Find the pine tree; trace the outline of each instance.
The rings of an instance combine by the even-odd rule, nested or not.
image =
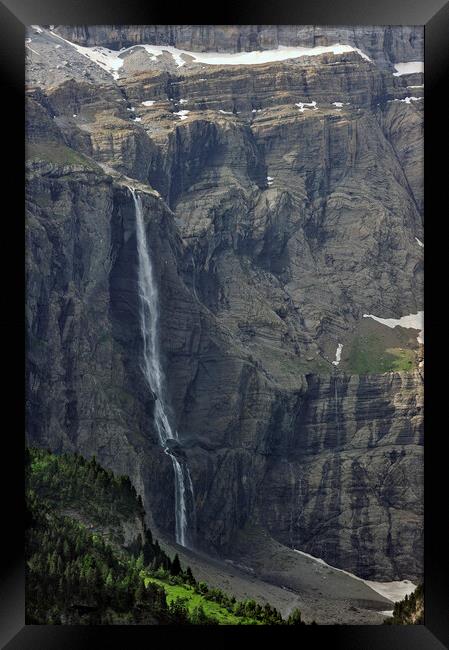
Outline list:
[[[287,624],[290,625],[304,625],[304,623],[301,618],[301,613],[299,609],[295,608],[291,614],[289,616],[287,620]]]
[[[180,574],[182,569],[181,570],[181,566],[178,554],[176,553],[171,566],[170,571],[171,575],[176,576]]]
[[[197,584],[196,583],[196,581],[194,577],[191,569],[190,566],[187,566],[186,573],[186,581],[191,585]]]
[[[140,580],[137,588],[135,592],[135,601],[139,603],[143,603],[145,601],[145,597],[146,593],[145,590],[145,586],[143,580]]]

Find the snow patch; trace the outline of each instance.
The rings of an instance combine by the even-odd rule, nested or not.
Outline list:
[[[139,117],[135,117],[134,120],[136,122],[141,122],[141,118]]]
[[[180,99],[179,102],[179,104],[183,104],[187,103],[188,100],[186,99]]]
[[[398,63],[394,65],[396,71],[392,76],[400,76],[405,74],[424,73],[424,62],[418,61],[408,62]]]
[[[119,56],[119,52],[102,47],[86,47],[78,45],[69,41],[52,31],[50,33],[54,36],[62,40],[70,46],[104,70],[113,76],[116,81],[119,77],[118,71],[123,65],[124,61]]]
[[[331,104],[337,107],[342,107],[343,105],[343,103],[341,102],[334,102]]]
[[[424,343],[424,311],[420,311],[415,314],[404,316],[398,319],[390,318],[382,318],[368,314],[363,314],[363,318],[371,318],[378,322],[391,328],[398,326],[406,328],[421,330],[417,337],[418,343]]]
[[[191,57],[195,63],[203,63],[211,65],[251,65],[281,61],[289,59],[307,56],[314,56],[327,53],[340,54],[350,52],[357,52],[364,60],[372,61],[365,53],[358,49],[348,45],[338,44],[327,46],[320,46],[309,48],[303,47],[280,46],[276,49],[257,51],[233,53],[201,52],[194,52],[183,50],[170,46],[145,45],[131,46],[134,47],[142,47],[151,55],[153,61],[164,52],[170,52],[179,68],[187,62],[181,57],[186,56]]]
[[[417,242],[419,246],[424,248],[424,243],[416,237],[415,238],[415,239]]]
[[[181,110],[177,112],[174,112],[174,115],[176,115],[182,120],[187,119],[187,114],[191,111],[187,110]]]
[[[26,46],[27,48],[37,55],[40,56],[39,52],[38,52],[35,50],[27,43]],[[32,40],[30,39],[29,39],[30,41]]]
[[[313,101],[309,103],[305,102],[301,102],[295,103],[295,107],[296,105],[298,107],[300,112],[304,112],[304,110],[311,110],[307,107],[312,107],[314,110],[318,110],[316,105],[316,101]]]
[[[343,348],[343,344],[339,343],[337,347],[336,353],[336,357],[334,361],[333,362],[332,361],[333,365],[338,366],[340,362],[341,358],[341,353]]]
[[[406,102],[404,103],[409,104],[413,101],[419,101],[424,99],[425,98],[421,97],[408,96],[403,99],[395,99],[391,101],[398,102]]]
[[[363,581],[375,591],[393,602],[397,602],[404,599],[406,595],[410,595],[417,587],[409,580],[386,582],[371,581],[365,580]]]
[[[186,61],[181,57],[186,54],[189,55],[189,52],[176,48],[172,46],[167,46],[163,45],[161,46],[153,45],[144,44],[136,46],[132,46],[127,50],[131,50],[134,47],[143,47],[151,56],[151,60],[156,61],[158,57],[168,52],[173,58],[175,62],[178,67],[185,65]]]
[[[152,106],[155,102],[155,100],[147,100],[140,103],[143,105],[146,106]]]
[[[233,115],[233,112],[231,111],[225,111],[221,109],[219,109],[219,112],[223,114],[226,114]]]
[[[44,31],[40,26],[36,25],[32,25],[30,26],[35,32],[40,33],[42,33]]]
[[[407,595],[411,594],[417,587],[409,580],[386,582],[370,581],[363,579],[345,570],[334,567],[326,562],[322,559],[313,556],[300,550],[294,549],[297,553],[313,560],[318,564],[320,564],[345,574],[355,579],[364,583],[369,587],[381,595],[395,603],[401,600]],[[387,612],[382,612],[387,616]],[[393,610],[387,610],[388,612]]]

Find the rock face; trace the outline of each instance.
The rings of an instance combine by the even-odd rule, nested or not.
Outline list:
[[[186,49],[233,51],[345,41],[365,50],[376,62],[365,61],[357,52],[304,57],[259,65],[177,65],[133,49],[126,55],[118,80],[48,30],[31,34],[33,52],[27,50],[27,226],[28,438],[55,451],[76,450],[88,457],[95,453],[103,465],[130,476],[143,499],[152,527],[170,538],[174,529],[173,463],[158,445],[152,415],[156,396],[149,394],[142,373],[134,204],[128,185],[141,193],[148,240],[160,290],[162,349],[171,407],[193,483],[196,511],[196,545],[210,553],[231,554],[236,535],[247,526],[263,527],[281,544],[301,549],[367,579],[420,579],[423,567],[422,542],[422,377],[416,366],[423,355],[414,331],[367,323],[362,314],[396,318],[422,310],[422,213],[422,89],[408,89],[409,76],[393,77],[390,62],[422,59],[422,32],[416,28],[345,29],[341,33],[330,28],[213,28],[140,26],[59,28],[54,31],[81,44],[120,47],[142,42],[167,43]],[[378,375],[372,356],[373,345],[382,357],[393,359],[390,370]],[[51,62],[55,52],[67,64],[58,69]],[[333,365],[338,344],[343,345],[340,364]],[[369,371],[359,371],[361,356]]]

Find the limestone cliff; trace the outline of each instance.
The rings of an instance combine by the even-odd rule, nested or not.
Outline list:
[[[33,442],[55,450],[75,450],[131,477],[155,529],[170,538],[174,528],[173,466],[158,444],[153,422],[154,399],[142,377],[134,204],[128,186],[136,187],[142,197],[147,236],[160,289],[162,346],[170,403],[193,483],[196,513],[196,546],[211,553],[231,555],[235,538],[246,526],[262,527],[284,545],[300,549],[368,579],[418,579],[422,573],[422,409],[421,346],[415,329],[391,329],[362,315],[398,318],[422,310],[422,91],[420,74],[394,76],[392,63],[422,60],[422,32],[416,28],[330,29],[320,28],[195,28],[140,26],[135,28],[93,27],[30,30],[27,75],[27,434]],[[59,37],[90,46],[125,47],[137,43],[166,43],[183,49],[234,51],[345,42],[367,52],[371,62],[355,51],[307,56],[255,65],[178,64],[168,53],[153,58],[139,47],[126,52],[117,77]],[[334,363],[338,344],[343,346],[338,366]]]

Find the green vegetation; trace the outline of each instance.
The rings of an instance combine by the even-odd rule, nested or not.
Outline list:
[[[422,583],[415,590],[412,594],[408,595],[401,601],[394,604],[393,617],[384,620],[384,624],[395,625],[424,624],[424,588]]]
[[[300,624],[304,625],[299,610],[294,610],[287,620],[283,620],[279,612],[268,604],[262,605],[252,600],[236,601],[235,597],[230,597],[219,589],[211,589],[203,582],[188,585],[161,572],[157,574],[145,577],[145,583],[163,587],[166,593],[168,603],[182,601],[191,615],[200,610],[208,617],[214,619],[217,624],[234,625],[258,625],[267,624],[271,625]]]
[[[177,555],[172,559],[167,556],[144,523],[143,505],[128,477],[117,476],[101,467],[94,457],[89,461],[76,454],[55,455],[46,450],[30,449],[26,454],[27,502],[26,571],[26,619],[28,624],[121,624],[212,625],[303,624],[299,610],[295,610],[285,622],[279,612],[268,604],[263,606],[252,600],[239,602],[217,589],[213,589],[203,582],[197,583],[189,566],[184,570]],[[122,521],[138,517],[143,531],[127,549],[111,541],[111,526],[119,526]]]
[[[163,589],[154,584],[146,588],[140,575],[141,565],[133,556],[119,556],[101,537],[89,533],[83,525],[69,518],[55,514],[47,503],[41,501],[33,491],[29,490],[27,496],[28,526],[26,544],[26,624],[82,624],[143,623],[170,623],[172,614],[167,605]]]
[[[362,375],[373,373],[381,373],[393,371],[405,371],[413,369],[415,362],[415,354],[413,350],[400,348],[385,348],[385,344],[380,335],[374,334],[369,334],[365,336],[359,336],[353,339],[351,346],[347,363],[347,368],[349,372]]]
[[[26,154],[27,160],[35,159],[50,162],[54,164],[71,165],[83,166],[88,170],[101,171],[101,168],[92,160],[80,153],[61,143],[46,141],[27,143]]]
[[[41,497],[60,510],[68,511],[75,509],[90,521],[100,522],[104,526],[118,526],[124,518],[136,517],[143,518],[145,514],[142,503],[128,477],[124,476],[117,476],[101,467],[94,457],[89,461],[77,454],[54,455],[45,450],[31,449],[30,456],[29,486]]]

